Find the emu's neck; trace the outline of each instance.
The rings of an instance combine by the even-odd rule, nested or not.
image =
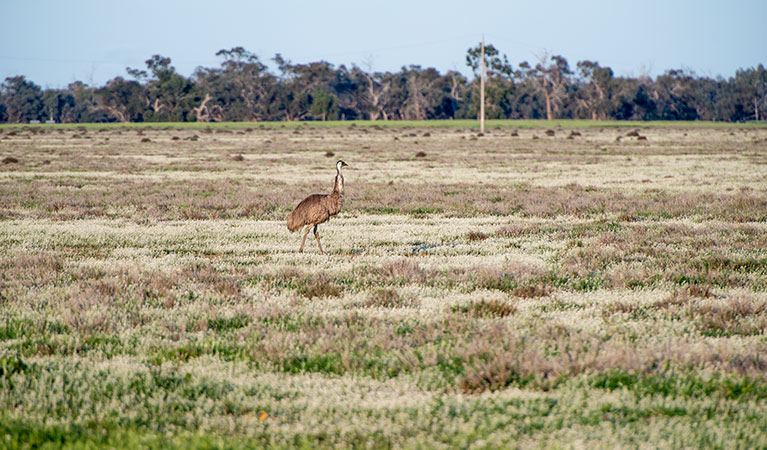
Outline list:
[[[337,170],[337,175],[335,179],[335,183],[333,191],[333,193],[337,193],[341,195],[343,194],[344,188],[344,180],[340,167]]]

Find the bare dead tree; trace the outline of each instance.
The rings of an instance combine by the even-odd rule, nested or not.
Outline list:
[[[372,75],[363,71],[363,76],[367,82],[365,93],[365,99],[369,106],[370,120],[379,120],[379,118],[383,118],[383,120],[389,120],[384,107],[389,90],[390,85],[386,84],[381,84],[376,78],[381,78],[375,74]]]
[[[427,117],[428,103],[425,93],[429,90],[430,82],[423,77],[418,76],[418,71],[413,70],[408,74],[407,81],[407,91],[408,93],[406,101],[405,110],[406,119],[411,120],[423,120]]]
[[[550,56],[547,51],[538,57],[539,61],[533,69],[526,63],[522,63],[520,67],[527,70],[527,75],[533,79],[537,88],[544,97],[547,119],[552,121],[555,117],[555,113],[561,110],[566,93],[566,89],[568,81],[568,77],[571,73],[567,62],[565,58],[558,55]]]

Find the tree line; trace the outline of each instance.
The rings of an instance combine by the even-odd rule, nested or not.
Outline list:
[[[216,52],[222,61],[219,67],[198,67],[189,78],[178,73],[167,56],[154,55],[146,61],[146,69],[126,68],[126,76],[118,76],[102,86],[91,86],[79,81],[71,83],[64,89],[44,89],[22,76],[7,77],[0,86],[0,122],[11,123],[52,120],[65,123],[106,122],[181,122],[341,120],[415,120],[476,118],[479,110],[480,45],[467,50],[466,63],[473,73],[468,77],[454,70],[443,74],[437,70],[414,65],[403,67],[397,72],[376,72],[353,65],[336,67],[325,61],[296,64],[277,53],[272,60],[277,69],[273,71],[256,55],[241,47]],[[573,119],[738,121],[767,120],[767,71],[763,65],[739,70],[730,78],[698,76],[688,70],[669,70],[653,79],[648,76],[622,77],[595,61],[579,61],[573,68],[564,56],[544,54],[537,61],[520,63],[516,68],[493,44],[485,47],[486,75],[486,117],[490,119]]]

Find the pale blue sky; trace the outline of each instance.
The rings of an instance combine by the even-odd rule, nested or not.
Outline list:
[[[118,75],[125,76],[125,67],[145,68],[144,61],[155,53],[172,58],[172,63],[183,75],[190,75],[197,66],[218,66],[221,60],[214,55],[219,49],[243,46],[268,63],[277,51],[294,62],[325,60],[337,66],[355,64],[378,71],[395,71],[404,65],[417,64],[444,72],[453,69],[468,73],[464,63],[467,48],[476,44],[484,32],[487,41],[506,53],[515,68],[522,60],[533,61],[544,52],[566,56],[572,68],[579,60],[590,59],[611,67],[617,75],[661,74],[669,69],[686,68],[701,75],[730,77],[738,69],[767,63],[767,0],[681,0],[485,1],[481,11],[469,5],[476,2],[396,0],[378,1],[351,0],[331,1],[182,1],[142,0],[127,1],[89,0],[5,0],[0,3],[0,78],[22,74],[43,87],[63,87],[77,79],[97,86]]]

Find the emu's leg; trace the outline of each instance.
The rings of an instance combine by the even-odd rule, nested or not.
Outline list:
[[[307,225],[305,229],[305,230],[302,241],[299,251],[299,253],[302,253],[306,238],[311,228],[311,225]]]
[[[321,245],[318,232],[318,225],[315,225],[314,228],[314,234],[317,241],[319,247],[320,253],[324,255],[324,252]]]

